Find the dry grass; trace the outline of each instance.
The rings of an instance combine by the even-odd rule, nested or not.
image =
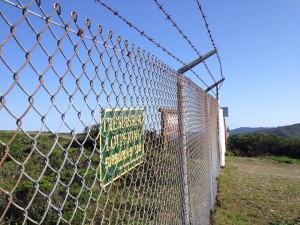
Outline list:
[[[265,224],[274,225],[285,225],[300,224],[300,164],[294,164],[278,163],[271,159],[246,158],[234,157],[228,157],[226,166],[221,173],[217,206],[213,214],[212,219],[214,225],[261,225]]]

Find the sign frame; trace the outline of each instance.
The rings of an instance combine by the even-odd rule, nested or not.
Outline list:
[[[144,162],[144,108],[116,108],[114,109],[106,109],[101,111],[100,116],[100,176],[101,186],[105,187],[126,174]]]

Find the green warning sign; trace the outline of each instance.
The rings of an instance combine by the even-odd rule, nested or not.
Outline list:
[[[100,117],[100,130],[101,128],[100,147],[101,154],[100,177],[103,186],[105,186],[122,176],[143,162],[144,149],[143,132],[144,125],[143,108],[132,109],[111,109],[102,111]]]

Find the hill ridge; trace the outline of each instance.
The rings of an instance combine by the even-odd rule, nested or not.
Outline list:
[[[297,124],[283,126],[273,127],[241,127],[236,129],[230,130],[230,134],[233,135],[238,134],[255,133],[274,134],[282,137],[289,138],[300,138],[300,123],[295,123]]]

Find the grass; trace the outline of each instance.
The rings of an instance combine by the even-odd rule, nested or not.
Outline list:
[[[295,225],[300,225],[300,165],[297,160],[294,162],[286,159],[262,158],[253,158],[227,157],[227,165],[222,171],[219,180],[219,192],[216,207],[212,215],[212,224],[215,225]]]
[[[266,156],[263,158],[270,159],[279,163],[295,164],[300,164],[300,159],[295,159],[284,156],[278,157],[270,156]]]

